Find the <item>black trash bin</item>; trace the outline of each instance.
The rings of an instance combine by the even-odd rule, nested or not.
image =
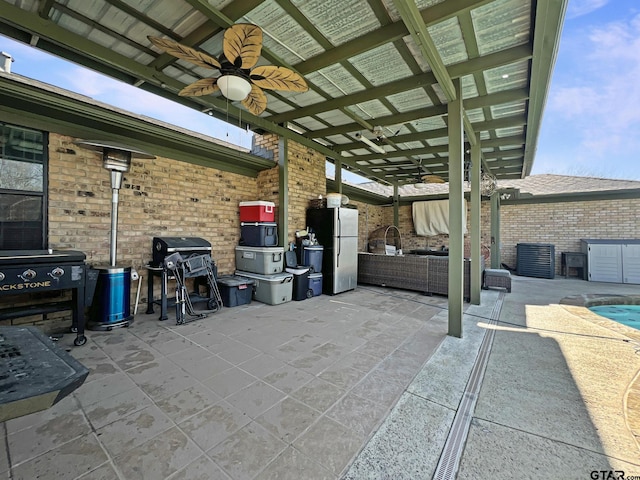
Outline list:
[[[296,253],[293,251],[287,251],[285,254],[285,266],[286,264],[285,272],[293,274],[293,284],[292,299],[298,301],[304,300],[313,296],[313,291],[309,287],[309,283],[308,279],[310,271],[310,267],[297,265]]]

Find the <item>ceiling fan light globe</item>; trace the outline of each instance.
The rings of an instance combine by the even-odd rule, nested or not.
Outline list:
[[[224,75],[219,77],[216,83],[225,97],[232,101],[240,101],[245,99],[251,91],[251,84],[243,78],[235,75]]]
[[[428,187],[428,184],[424,182],[419,182],[414,184],[415,188],[420,189],[424,189]]]

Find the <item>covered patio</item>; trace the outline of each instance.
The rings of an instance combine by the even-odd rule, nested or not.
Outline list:
[[[88,345],[73,349],[71,334],[58,341],[92,371],[83,386],[49,410],[7,421],[1,425],[4,446],[0,451],[0,476],[13,479],[274,479],[455,478],[505,478],[545,475],[587,479],[592,470],[624,470],[628,475],[640,473],[638,459],[637,372],[640,335],[592,315],[584,308],[560,303],[562,298],[591,293],[637,294],[635,287],[560,279],[548,280],[514,276],[513,294],[494,290],[482,291],[482,306],[466,305],[463,340],[447,336],[446,298],[364,286],[334,298],[327,296],[270,307],[256,302],[242,307],[228,308],[213,317],[182,325],[158,321],[158,314],[142,315],[129,329],[91,334]]]
[[[151,6],[132,7],[119,1],[95,0],[88,2],[4,2],[0,32],[11,37],[241,127],[249,128],[260,135],[277,164],[279,237],[285,246],[302,220],[294,217],[293,209],[302,210],[309,199],[325,192],[310,190],[305,198],[296,198],[292,166],[300,148],[310,149],[335,166],[335,183],[329,184],[339,193],[343,192],[342,173],[355,173],[393,188],[393,224],[398,223],[401,188],[434,180],[448,183],[450,255],[448,292],[449,334],[462,336],[464,225],[464,182],[470,183],[472,283],[471,303],[480,303],[480,220],[481,180],[512,179],[527,177],[533,165],[540,125],[559,42],[567,1],[496,0],[421,2],[401,0],[303,3],[270,1],[186,2],[165,1]],[[299,73],[309,87],[296,92],[267,88],[260,112],[248,107],[255,99],[252,94],[239,104],[212,87],[209,95],[183,95],[185,86],[216,77],[215,64],[225,60],[225,30],[238,23],[255,24],[262,30],[257,66],[274,65]],[[121,122],[98,130],[94,122],[72,122],[53,105],[58,133],[77,137],[101,135],[104,140],[121,143],[159,156],[171,152],[172,159],[258,177],[260,168],[266,170],[264,157],[227,152],[238,161],[230,162],[218,148],[202,153],[185,144],[183,151],[144,132],[123,131]],[[53,113],[30,96],[16,96],[17,87],[0,76],[0,83],[7,88],[5,120],[23,122],[40,128]],[[149,37],[166,39],[208,56],[213,62],[193,64],[158,47]],[[499,267],[499,196],[492,196],[492,267]]]
[[[566,0],[382,1],[317,2],[164,0],[160,2],[1,0],[0,33],[210,115],[256,132],[254,149],[245,150],[7,72],[0,73],[0,121],[41,131],[44,211],[40,227],[49,247],[81,249],[92,262],[105,261],[109,189],[98,156],[77,146],[77,139],[96,138],[150,152],[158,158],[134,163],[126,176],[120,261],[141,271],[148,264],[150,239],[156,235],[191,235],[214,239],[213,253],[223,274],[234,272],[234,248],[239,239],[238,202],[257,198],[275,201],[281,247],[294,240],[310,201],[332,190],[350,195],[367,223],[389,218],[398,225],[401,206],[428,198],[416,186],[431,179],[446,182],[450,209],[448,297],[361,285],[349,292],[271,306],[254,301],[184,325],[158,321],[158,314],[138,314],[130,328],[88,333],[88,344],[75,349],[69,334],[57,342],[91,370],[85,384],[52,408],[0,424],[0,477],[11,479],[232,479],[508,478],[536,476],[588,478],[592,471],[620,470],[638,476],[638,333],[592,319],[583,307],[561,304],[561,299],[591,293],[634,294],[638,285],[513,277],[512,293],[481,289],[481,180],[522,179],[530,174],[566,6]],[[266,110],[258,116],[219,94],[188,98],[178,93],[187,85],[211,77],[212,71],[175,58],[150,43],[147,36],[165,37],[220,59],[224,30],[237,23],[255,23],[265,32],[260,64],[281,65],[300,73],[309,84],[308,92],[267,92]],[[471,302],[463,302],[464,184],[469,183],[470,218]],[[500,263],[500,195],[491,191],[490,233],[492,267]],[[344,186],[341,177],[354,172],[393,190],[391,195],[377,195]],[[335,166],[335,179],[326,179],[325,161]]]

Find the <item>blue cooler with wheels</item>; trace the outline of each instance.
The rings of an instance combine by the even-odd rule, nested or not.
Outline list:
[[[323,277],[322,273],[311,273],[308,277],[308,286],[309,290],[313,293],[313,296],[320,296],[322,293],[322,289]]]
[[[302,253],[302,265],[310,267],[310,273],[320,273],[322,270],[323,250],[323,246],[319,245],[310,245],[306,246],[303,246]]]

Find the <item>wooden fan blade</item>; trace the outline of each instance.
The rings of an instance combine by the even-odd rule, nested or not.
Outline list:
[[[252,82],[262,88],[266,89],[270,89],[299,92],[304,92],[308,90],[308,86],[305,80],[297,73],[287,68],[270,65],[266,66],[258,66],[251,71],[250,77]]]
[[[426,174],[428,175],[423,175],[421,179],[424,183],[433,183],[438,184],[445,183],[444,179],[438,175],[430,174]]]
[[[217,78],[208,78],[199,80],[185,87],[179,92],[179,96],[201,96],[211,94],[215,92],[221,90],[217,84]]]
[[[267,102],[267,98],[264,92],[256,85],[252,85],[251,91],[247,97],[241,102],[251,113],[257,116],[261,114],[266,108]]]
[[[238,68],[248,69],[254,66],[258,61],[260,56],[262,44],[262,30],[258,26],[251,24],[235,24],[226,30],[224,34],[223,49],[224,54],[229,62]]]
[[[198,66],[209,68],[219,69],[221,65],[216,59],[207,54],[198,51],[190,47],[181,44],[172,40],[149,36],[147,38],[157,47],[169,54],[181,59],[188,61]]]

